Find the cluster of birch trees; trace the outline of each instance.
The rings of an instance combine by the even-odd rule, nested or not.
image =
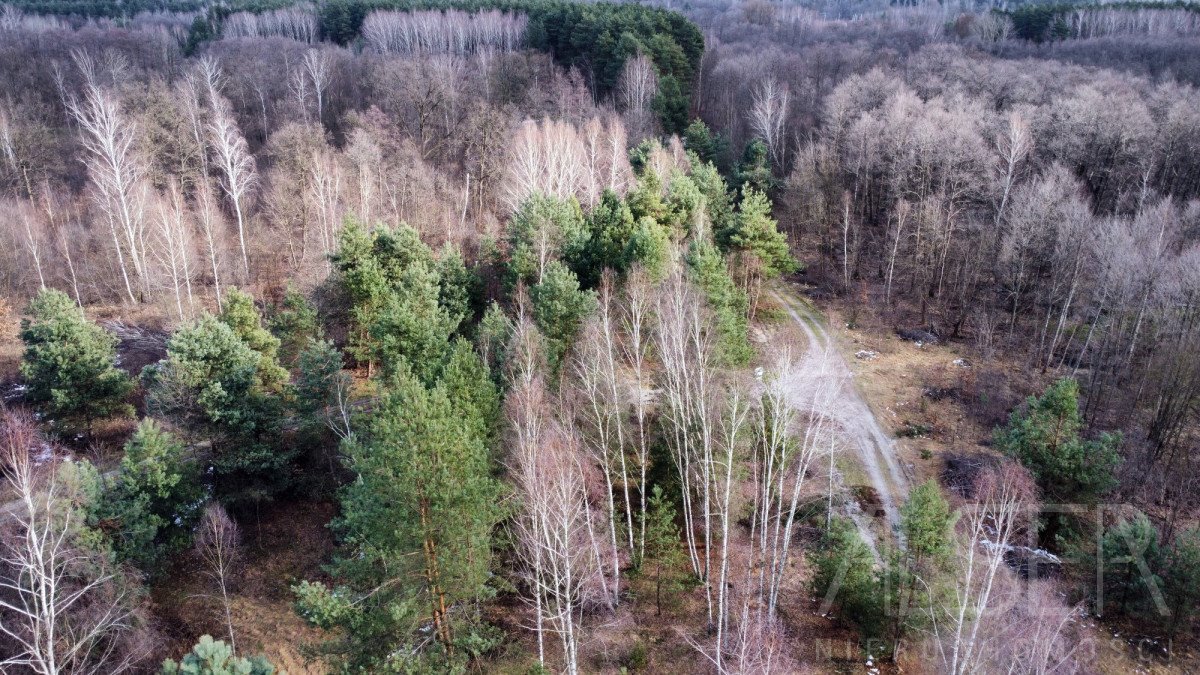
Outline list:
[[[222,22],[221,28],[223,36],[231,38],[282,37],[310,44],[320,40],[318,19],[314,7],[302,5],[297,5],[258,13],[244,11],[231,14]]]
[[[637,268],[620,283],[608,273],[598,287],[594,315],[580,330],[567,375],[553,388],[536,325],[519,309],[508,351],[510,388],[505,400],[509,431],[508,467],[521,504],[514,526],[520,563],[542,661],[557,636],[564,670],[578,673],[579,644],[597,614],[612,614],[625,599],[628,570],[647,564],[648,472],[653,462],[666,462],[671,468],[682,533],[683,562],[701,587],[703,613],[714,637],[696,645],[720,672],[750,672],[764,655],[750,644],[765,644],[770,634],[783,630],[778,614],[784,590],[794,583],[793,538],[801,505],[817,496],[823,505],[833,488],[832,457],[839,445],[835,405],[843,381],[827,355],[787,346],[774,356],[759,382],[730,375],[720,364],[710,309],[683,269],[676,268],[659,281]],[[808,480],[813,473],[827,471],[830,479]],[[661,442],[667,453],[657,456],[651,447]],[[776,643],[781,665],[785,646]]]
[[[363,21],[362,36],[367,45],[379,51],[406,54],[449,54],[462,56],[482,51],[497,50],[503,52],[511,52],[522,48],[528,19],[525,15],[494,10],[482,12],[467,12],[458,10],[436,11],[380,11],[371,12]]]
[[[138,146],[138,124],[122,110],[118,96],[102,83],[97,64],[86,52],[77,52],[73,58],[84,80],[81,95],[67,94],[67,107],[79,129],[94,206],[107,225],[125,294],[131,304],[144,300],[164,288],[172,296],[180,321],[191,316],[194,306],[192,280],[205,265],[212,270],[212,282],[220,303],[220,277],[216,241],[221,227],[216,185],[233,210],[241,260],[239,279],[249,278],[249,259],[246,242],[246,198],[256,180],[255,163],[232,116],[231,107],[220,91],[221,70],[214,60],[202,60],[177,89],[184,102],[188,126],[198,150],[197,166],[189,168],[199,178],[187,200],[178,179],[169,176],[163,189],[155,189],[146,158]],[[77,302],[82,302],[73,264],[69,268]],[[30,228],[26,237],[31,250],[41,244]],[[43,193],[48,219],[54,219],[50,198]],[[28,195],[31,201],[36,198],[31,186]],[[207,253],[207,259],[199,257],[200,249]],[[214,174],[216,187],[208,174]]]

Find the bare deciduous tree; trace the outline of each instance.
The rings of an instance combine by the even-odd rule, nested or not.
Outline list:
[[[626,154],[626,131],[619,119],[611,118],[605,123],[595,120],[586,123],[581,131],[569,122],[547,119],[539,123],[529,119],[520,127],[510,146],[508,169],[504,187],[504,202],[509,209],[515,211],[528,197],[537,194],[565,199],[576,196],[585,207],[595,204],[604,188],[621,194],[631,182],[631,171]]]
[[[195,549],[205,566],[205,573],[214,581],[220,594],[231,648],[236,651],[236,640],[232,620],[232,609],[230,597],[230,587],[242,558],[240,529],[220,505],[214,502],[207,507],[195,534]]]
[[[223,221],[212,187],[207,180],[203,180],[196,186],[197,220],[201,232],[204,238],[205,247],[213,277],[214,291],[219,311],[223,305],[221,292],[219,255]]]
[[[238,128],[228,101],[214,92],[211,98],[212,118],[209,125],[210,142],[221,174],[221,186],[233,206],[236,221],[245,277],[249,279],[249,268],[245,229],[245,212],[247,196],[257,180],[254,158],[250,155],[244,138]]]
[[[310,180],[308,182],[309,190],[307,195],[317,216],[318,236],[322,253],[327,254],[333,251],[342,220],[344,172],[341,165],[333,152],[326,149],[313,153],[309,165]]]
[[[710,623],[714,618],[711,576],[713,545],[713,499],[716,482],[715,465],[718,425],[714,409],[717,388],[709,315],[699,294],[684,277],[682,269],[674,269],[660,286],[655,298],[655,347],[661,363],[659,383],[661,417],[665,430],[666,441],[680,484],[684,535],[693,573],[703,582]]]
[[[1023,162],[1027,159],[1033,149],[1032,130],[1020,112],[1014,111],[1009,116],[1007,126],[996,135],[995,145],[997,154],[996,163],[1000,194],[995,209],[995,223],[998,227],[1003,221],[1011,194]]]
[[[233,13],[222,22],[222,36],[232,38],[265,37],[280,36],[311,44],[319,40],[319,23],[315,12],[310,5],[280,8],[259,13],[245,11]]]
[[[996,468],[982,473],[975,482],[973,503],[967,505],[960,520],[961,538],[953,595],[947,607],[941,610],[946,614],[943,633],[938,644],[944,667],[954,675],[963,675],[980,671],[986,656],[982,628],[995,618],[992,614],[998,575],[1008,574],[1004,558],[1012,549],[1012,543],[1025,523],[1036,492],[1034,482],[1026,470],[1012,462],[1005,462]],[[934,627],[939,626],[940,619],[935,616]]]
[[[491,51],[510,52],[522,47],[528,22],[527,16],[494,10],[475,12],[457,10],[439,11],[380,11],[371,12],[363,21],[362,34],[364,41],[376,51],[406,54],[447,54],[462,55]]]
[[[657,95],[658,83],[657,73],[652,60],[640,51],[635,56],[626,59],[617,86],[622,109],[628,122],[627,126],[635,142],[654,134],[654,114],[652,108],[653,99]]]
[[[322,124],[324,107],[324,97],[330,83],[332,60],[331,54],[328,50],[317,48],[306,50],[303,61],[303,68],[312,86],[316,105],[316,119],[318,124]]]
[[[0,538],[0,631],[16,648],[2,657],[0,668],[24,668],[41,675],[121,673],[132,670],[144,655],[139,645],[128,642],[139,624],[128,583],[101,552],[93,550],[79,538],[85,524],[76,501],[84,498],[74,481],[61,479],[58,452],[39,437],[33,420],[15,413],[0,412],[0,460],[13,500],[6,505]]]
[[[122,113],[117,97],[99,87],[90,58],[77,54],[77,61],[85,74],[84,97],[82,101],[71,97],[67,102],[68,109],[81,129],[83,146],[87,154],[86,162],[92,183],[94,199],[109,226],[128,298],[133,304],[139,300],[134,288],[144,291],[146,278],[145,243],[146,227],[145,208],[147,187],[145,181],[146,167],[136,148],[136,125]],[[132,266],[132,275],[126,261],[127,255]]]
[[[618,542],[618,530],[624,530],[632,539],[632,512],[629,496],[629,476],[625,455],[626,431],[624,422],[625,408],[617,390],[612,329],[611,287],[602,290],[599,315],[583,329],[581,349],[574,363],[579,392],[582,398],[582,416],[589,432],[586,436],[586,446],[593,460],[600,468],[605,481],[605,495],[609,517],[608,526],[611,551],[609,562],[612,571],[610,596],[614,605],[619,601],[620,573],[622,557],[621,550],[632,551],[632,540]],[[615,502],[617,490],[622,491],[625,499],[625,514],[630,522],[624,527],[618,525],[619,513]]]
[[[635,466],[638,472],[639,498],[639,533],[635,556],[638,561],[644,558],[648,499],[647,484],[647,473],[650,462],[651,421],[650,412],[654,397],[652,371],[648,361],[652,339],[652,281],[644,269],[639,266],[629,271],[625,283],[623,308],[621,323],[625,336],[620,345],[629,374],[635,432],[636,437],[633,441]]]
[[[510,348],[510,378],[512,385],[505,402],[510,431],[510,470],[521,506],[513,523],[517,552],[528,595],[526,599],[534,610],[540,663],[546,663],[545,635],[550,632],[559,636],[565,672],[576,673],[579,669],[580,620],[585,606],[599,602],[610,604],[608,584],[602,571],[600,545],[592,522],[597,516],[590,507],[582,450],[573,428],[559,421],[551,408],[543,383],[540,338],[530,319],[522,314],[517,320]]]
[[[46,281],[42,263],[43,263],[46,234],[43,222],[31,204],[23,202],[10,202],[5,210],[9,212],[9,217],[20,221],[24,235],[24,243],[37,275],[40,290],[46,288]]]
[[[154,252],[169,278],[179,318],[183,321],[190,317],[194,306],[192,287],[192,267],[194,255],[194,248],[191,236],[191,229],[186,222],[187,216],[182,193],[177,183],[172,179],[169,183],[166,193],[160,196],[156,207]]]
[[[786,127],[790,103],[790,92],[787,84],[781,83],[773,76],[768,76],[755,88],[751,108],[749,112],[751,129],[766,143],[773,165],[783,169],[787,147]]]
[[[844,383],[841,371],[836,366],[836,356],[829,351],[815,350],[801,359],[797,358],[792,347],[786,343],[777,349],[772,365],[763,375],[764,385],[758,417],[758,440],[751,462],[754,491],[751,528],[754,565],[758,570],[758,603],[771,616],[775,615],[790,553],[795,518],[806,479],[815,461],[834,449],[837,416],[834,407]]]

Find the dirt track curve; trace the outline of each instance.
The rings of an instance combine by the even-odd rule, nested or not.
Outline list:
[[[848,383],[840,389],[841,404],[837,406],[837,418],[842,430],[845,443],[851,448],[878,497],[889,528],[896,542],[903,546],[899,508],[908,494],[908,481],[901,467],[893,438],[883,430],[876,416],[854,383],[853,374],[841,351],[832,340],[819,315],[813,308],[786,289],[771,291],[774,297],[806,334],[810,343],[810,350],[829,348],[835,377],[842,377]],[[851,515],[873,551],[878,551],[876,539],[862,513]]]

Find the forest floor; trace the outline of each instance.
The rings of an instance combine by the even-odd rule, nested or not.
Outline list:
[[[305,622],[294,610],[291,586],[301,580],[324,580],[321,565],[329,561],[334,542],[326,523],[335,515],[336,505],[326,502],[292,501],[265,505],[257,517],[245,518],[242,534],[244,560],[232,582],[231,615],[238,653],[264,655],[281,670],[293,675],[325,673],[326,669],[305,657],[302,647],[320,642],[322,633]],[[153,663],[188,652],[200,635],[209,634],[218,639],[228,639],[224,613],[216,584],[193,554],[180,555],[164,575],[153,583],[151,595],[152,610],[162,636]]]

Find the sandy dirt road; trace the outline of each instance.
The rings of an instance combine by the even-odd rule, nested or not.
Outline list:
[[[839,389],[840,399],[834,412],[842,431],[843,443],[852,450],[853,455],[877,495],[889,529],[896,543],[903,546],[899,508],[908,495],[908,481],[898,459],[894,439],[885,431],[855,384],[853,373],[844,356],[825,328],[822,317],[809,305],[785,288],[771,291],[772,295],[793,321],[803,330],[809,341],[809,350],[826,350],[832,362],[832,376],[842,378],[846,384]],[[851,514],[873,550],[878,550],[876,539],[863,514]]]

